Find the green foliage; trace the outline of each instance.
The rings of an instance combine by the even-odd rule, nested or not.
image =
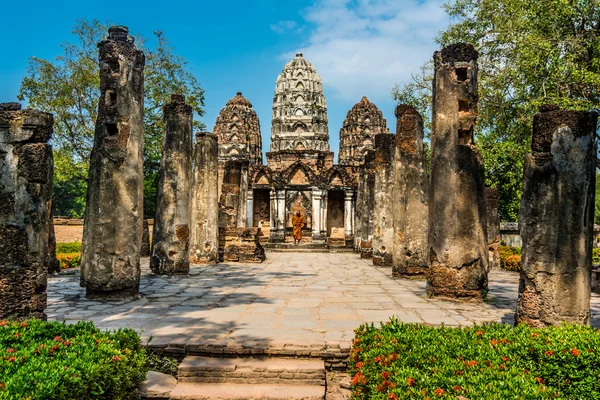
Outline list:
[[[78,241],[73,241],[75,242],[60,242],[56,244],[56,252],[59,253],[74,253],[81,252],[82,244],[82,243]]]
[[[479,114],[476,129],[476,141],[482,153],[486,169],[486,185],[501,188],[500,210],[501,220],[512,221],[517,220],[522,184],[523,159],[530,147],[533,115],[542,104],[556,104],[565,109],[592,110],[600,107],[600,3],[596,0],[553,0],[533,2],[522,0],[449,0],[444,6],[452,22],[437,40],[441,47],[458,42],[472,42],[479,52]],[[430,61],[413,80],[393,90],[394,99],[415,105],[422,113],[425,119],[430,115],[432,69]]]
[[[595,224],[600,224],[600,174],[596,173],[595,195]]]
[[[175,359],[151,352],[147,352],[147,363],[149,370],[171,375],[177,377],[179,363]]]
[[[398,399],[455,399],[459,396],[470,399],[541,399],[558,398],[567,399],[600,398],[600,382],[597,378],[597,372],[600,367],[600,332],[588,326],[566,325],[559,327],[536,329],[522,325],[515,327],[504,324],[498,324],[460,328],[434,327],[417,324],[403,324],[393,319],[379,328],[369,325],[361,325],[357,330],[350,358],[350,369],[355,399],[383,400]]]
[[[81,242],[76,241],[74,242],[62,242],[56,244],[56,257],[59,263],[61,269],[77,268],[80,267],[81,261],[81,249],[82,245]]]
[[[75,43],[62,44],[63,53],[54,60],[50,61],[35,57],[30,57],[27,74],[21,84],[18,100],[27,100],[30,107],[53,113],[55,120],[53,143],[57,160],[55,167],[55,215],[82,217],[85,209],[89,155],[92,147],[99,95],[99,72],[97,43],[106,37],[108,25],[95,20],[79,20],[74,27]],[[144,197],[144,213],[147,218],[153,218],[155,213],[156,179],[160,159],[163,133],[162,108],[173,93],[184,94],[188,103],[192,106],[197,116],[203,115],[204,93],[197,80],[189,70],[186,60],[174,53],[162,31],[155,31],[151,47],[143,37],[136,37],[136,45],[146,53],[146,65],[144,70],[145,92]],[[200,121],[194,121],[194,128],[201,131],[204,126]]]
[[[23,322],[0,321],[0,399],[119,399],[125,400],[135,398],[139,385],[144,381],[147,370],[145,350],[141,347],[139,336],[132,329],[122,329],[111,333],[99,330],[90,322],[80,322],[74,325],[56,322],[45,322],[37,320],[31,320]]]
[[[521,247],[500,246],[499,249],[500,263],[500,267],[507,270],[514,271],[520,271],[521,267]]]
[[[593,248],[592,251],[592,264],[595,265],[600,265],[600,248]]]

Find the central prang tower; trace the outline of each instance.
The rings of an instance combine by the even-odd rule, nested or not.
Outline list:
[[[269,166],[276,170],[284,169],[298,160],[306,160],[308,164],[317,169],[330,167],[333,162],[333,154],[329,150],[329,142],[327,110],[326,102],[320,77],[311,63],[304,59],[301,53],[297,53],[295,58],[286,64],[282,72],[277,78],[273,104],[271,139],[271,152],[266,154]]]

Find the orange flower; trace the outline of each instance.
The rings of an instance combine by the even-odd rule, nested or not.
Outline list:
[[[16,361],[16,357],[12,356],[7,360],[10,362],[14,362]]]
[[[22,323],[21,321],[20,327],[26,327],[27,325],[27,321],[23,321]]]
[[[61,341],[62,340],[60,336],[55,336],[53,340],[56,341]]]
[[[391,374],[387,371],[383,371],[382,374],[382,378],[387,380],[388,378],[389,380],[390,375]]]
[[[388,400],[397,400],[399,399],[397,395],[394,393],[389,393],[388,396]]]
[[[462,391],[462,387],[458,385],[455,386],[451,389],[454,391]]]
[[[478,336],[484,335],[485,332],[483,331],[477,331],[475,334]]]
[[[412,378],[408,378],[407,381],[408,386],[415,386],[415,380]]]
[[[549,350],[545,352],[545,355],[549,357],[553,355],[555,353],[551,350]]]
[[[6,388],[6,384],[3,382],[1,382],[0,385],[0,389],[4,389]]]
[[[13,348],[9,348],[8,350],[7,348],[7,353],[13,353],[17,351]]]
[[[110,361],[117,362],[121,361],[121,358],[118,356],[114,356],[110,359],[112,360]]]
[[[15,338],[19,338],[21,335],[18,333],[16,333],[12,336]]]
[[[361,369],[363,368],[363,362],[361,362],[363,361],[359,362],[356,364],[356,368]]]
[[[0,320],[0,326],[6,326],[8,324],[6,320],[2,320],[1,322]]]
[[[356,373],[352,380],[352,384],[354,385],[361,384],[366,384],[367,381],[365,376],[364,376],[360,371]]]
[[[499,341],[494,339],[493,338],[490,342],[491,345],[494,346],[498,345]]]
[[[580,352],[576,349],[574,348],[572,349],[571,350],[571,354],[574,356],[579,356]]]
[[[445,390],[441,388],[437,388],[434,392],[437,396],[442,396],[446,392]]]
[[[456,375],[460,376],[464,374],[464,372],[460,370],[458,370],[457,372],[456,370]]]
[[[533,338],[541,336],[539,334],[534,332],[534,333],[531,334],[532,339]]]
[[[540,377],[536,377],[535,379],[537,383],[542,384],[544,384],[544,379]]]
[[[505,362],[509,360],[509,358],[505,356],[504,356],[503,355],[502,360]]]

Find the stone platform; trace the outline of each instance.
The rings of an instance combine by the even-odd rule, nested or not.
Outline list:
[[[519,274],[506,271],[491,271],[487,303],[456,303],[426,298],[425,282],[391,278],[391,268],[375,268],[370,260],[363,260],[355,253],[271,253],[263,264],[221,264],[210,266],[192,266],[189,276],[164,277],[151,275],[144,258],[139,299],[104,302],[86,299],[79,285],[79,272],[49,278],[47,315],[49,320],[90,320],[101,328],[110,329],[129,327],[139,330],[145,339],[152,338],[150,344],[156,346],[176,345],[182,348],[203,346],[221,353],[253,352],[252,348],[277,349],[288,355],[285,349],[306,348],[309,352],[337,348],[349,349],[354,329],[364,322],[384,322],[394,315],[401,321],[456,326],[495,321],[513,324]],[[593,294],[592,299],[592,325],[600,328],[600,296]]]

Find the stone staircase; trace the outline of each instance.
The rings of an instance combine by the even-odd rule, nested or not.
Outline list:
[[[168,397],[164,397],[165,390],[160,398],[174,400],[198,400],[203,399],[226,400],[324,400],[326,391],[326,374],[324,360],[317,358],[251,357],[224,358],[205,356],[186,356],[178,368],[178,379]],[[150,396],[143,396],[144,399],[155,399]]]

